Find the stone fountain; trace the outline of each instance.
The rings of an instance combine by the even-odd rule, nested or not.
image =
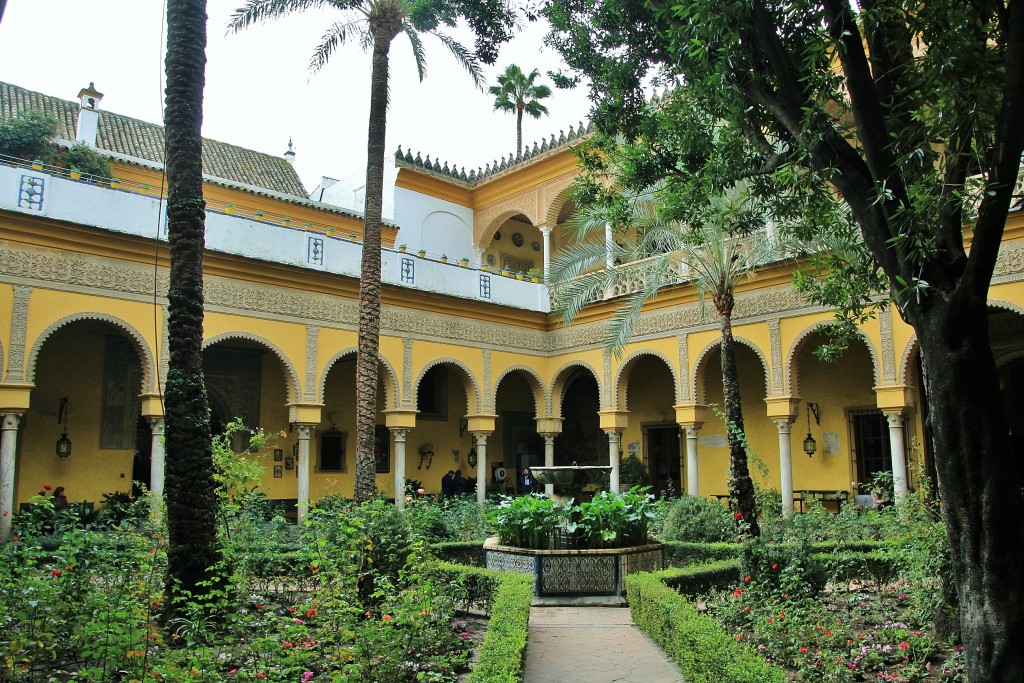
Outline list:
[[[625,576],[634,572],[664,569],[664,551],[662,543],[631,547],[591,549],[571,549],[557,548],[540,550],[498,545],[498,538],[491,538],[484,544],[486,568],[532,574],[535,579],[534,591],[536,596],[535,605],[565,604],[624,604]],[[571,499],[577,499],[584,488],[593,484],[606,488],[612,470],[612,466],[580,466],[575,464],[570,466],[532,467],[531,472],[539,483],[559,486]]]

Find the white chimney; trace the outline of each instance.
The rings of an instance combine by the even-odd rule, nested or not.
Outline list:
[[[76,138],[77,142],[84,142],[95,148],[97,135],[99,114],[98,105],[104,95],[96,90],[93,82],[90,82],[89,86],[81,90],[79,94],[80,106]]]
[[[294,165],[294,162],[296,154],[293,148],[293,143],[290,137],[288,144],[288,150],[284,154],[284,158],[289,164]]]

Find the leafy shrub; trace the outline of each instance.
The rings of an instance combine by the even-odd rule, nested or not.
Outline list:
[[[0,154],[29,161],[39,160],[45,163],[51,161],[55,155],[56,149],[50,141],[56,134],[59,122],[52,116],[33,111],[24,113],[17,117],[0,122]]]
[[[550,547],[562,513],[562,505],[539,493],[533,493],[513,498],[502,495],[497,508],[490,513],[488,517],[498,537],[501,544],[525,548],[546,549]]]
[[[637,486],[643,486],[648,484],[647,470],[635,453],[631,453],[620,460],[620,481],[623,486],[630,488]]]
[[[93,147],[84,142],[78,142],[70,147],[65,158],[66,166],[70,169],[76,169],[84,175],[105,178],[110,177],[110,163],[108,158]]]
[[[728,509],[716,501],[696,496],[685,495],[672,502],[665,518],[661,534],[659,539],[665,541],[701,542],[710,543],[731,541],[735,539],[735,529],[732,515]]]
[[[431,544],[428,548],[430,552],[442,561],[463,565],[478,567],[484,567],[484,552],[482,543],[478,541],[460,542],[447,542]]]

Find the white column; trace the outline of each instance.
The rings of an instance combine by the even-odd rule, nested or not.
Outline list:
[[[544,463],[545,467],[554,467],[554,445],[555,435],[551,434],[543,434],[544,442]],[[554,484],[545,484],[545,493],[549,498],[553,496],[554,492]]]
[[[21,416],[17,413],[4,413],[0,418],[0,543],[6,542],[10,539],[14,509],[14,485],[16,466],[16,452],[17,434]]]
[[[488,434],[484,433],[474,433],[478,461],[477,468],[477,501],[479,506],[483,507],[485,503],[487,482],[487,465],[486,446]]]
[[[551,250],[551,234],[552,228],[549,226],[540,226],[539,229],[541,231],[543,238],[543,268],[545,281],[549,279]]]
[[[782,511],[785,518],[792,517],[794,510],[793,506],[794,500],[792,470],[791,437],[792,421],[788,418],[775,418],[774,421],[778,430],[780,473],[780,482],[782,501]]]
[[[392,429],[391,432],[394,438],[395,466],[395,504],[400,509],[404,509],[405,500],[406,456],[405,448],[406,444],[407,429]]]
[[[894,492],[894,500],[897,505],[901,504],[906,499],[908,492],[908,485],[907,468],[904,454],[905,449],[902,411],[884,411],[889,425],[890,445]]]
[[[485,250],[480,247],[474,246],[473,249],[475,257],[475,264],[471,264],[478,268],[485,264],[484,258],[484,254]]]
[[[162,499],[164,492],[165,466],[165,444],[164,440],[165,426],[165,420],[161,417],[149,417],[148,422],[151,429],[151,457],[150,490],[154,499]]]
[[[620,459],[619,455],[620,449],[620,433],[614,430],[606,430],[609,441],[609,463],[612,469],[610,476],[609,489],[615,493],[619,493],[620,466]]]
[[[606,267],[610,270],[614,265],[614,259],[613,250],[614,240],[612,227],[610,224],[606,224],[605,229],[605,241],[606,263]]]
[[[687,494],[691,496],[699,496],[698,473],[698,435],[700,427],[694,426],[685,426],[686,436],[686,444],[687,460],[686,464],[687,478]]]
[[[297,483],[297,521],[301,524],[308,512],[309,506],[309,467],[310,441],[314,426],[306,424],[295,425],[298,433]]]

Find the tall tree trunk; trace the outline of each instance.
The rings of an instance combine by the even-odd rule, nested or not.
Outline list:
[[[216,518],[218,501],[215,492],[208,405],[202,368],[203,310],[203,278],[202,265],[205,240],[205,206],[202,183],[201,134],[207,17],[205,0],[167,0],[166,102],[164,115],[166,143],[168,237],[170,256],[168,336],[170,355],[165,395],[166,427],[166,492],[169,539],[168,562],[168,591],[172,599],[170,610],[178,608],[172,598],[208,593],[201,583],[211,578],[211,569],[222,559],[217,540]]]
[[[963,304],[956,296],[945,300],[937,296],[927,315],[919,315],[912,321],[918,333],[928,398],[939,490],[950,543],[953,569],[958,589],[961,634],[972,683],[1000,683],[1024,680],[1024,651],[1017,637],[1024,632],[1024,584],[1021,580],[1021,568],[1024,564],[1024,506],[1020,454],[1013,452],[999,389],[999,380],[988,337],[987,309],[984,299]]]
[[[370,24],[374,35],[371,77],[371,97],[368,128],[368,154],[365,185],[364,230],[361,262],[356,387],[357,446],[354,497],[355,502],[364,502],[376,496],[374,439],[376,422],[381,304],[381,237],[382,205],[388,87],[389,47],[398,29],[383,21],[381,25]],[[403,491],[395,491],[396,496],[402,495]]]
[[[522,153],[522,122],[524,110],[524,105],[518,102],[517,107],[517,158],[520,158]]]
[[[736,520],[736,526],[752,536],[760,534],[753,483],[749,473],[738,372],[735,354],[735,342],[732,334],[731,321],[734,300],[731,294],[716,297],[716,307],[720,315],[721,338],[721,365],[724,407],[727,423],[727,436],[730,455],[730,472],[728,483],[730,498],[730,508],[740,516]]]

